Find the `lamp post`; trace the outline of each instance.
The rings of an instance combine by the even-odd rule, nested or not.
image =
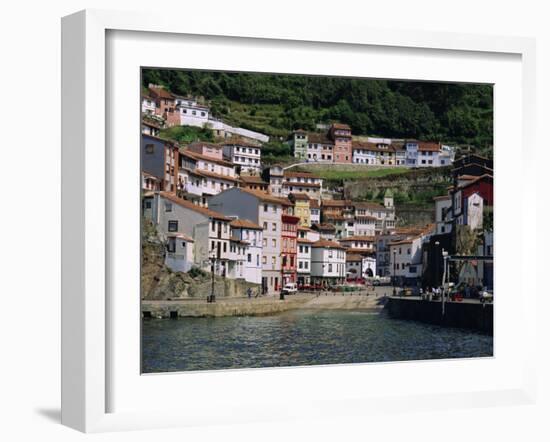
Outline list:
[[[396,296],[396,286],[395,288],[396,280],[396,252],[394,249],[393,254],[393,279],[392,283],[393,287],[393,296]]]
[[[216,250],[212,248],[211,265],[211,291],[209,296],[207,296],[207,303],[211,303],[215,302],[215,277],[216,259],[216,255],[215,257]]]

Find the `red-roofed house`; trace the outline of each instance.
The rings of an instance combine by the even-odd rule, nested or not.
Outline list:
[[[330,132],[331,139],[333,140],[334,146],[333,150],[334,160],[335,163],[352,163],[353,157],[351,128],[345,124],[335,123],[331,125]]]

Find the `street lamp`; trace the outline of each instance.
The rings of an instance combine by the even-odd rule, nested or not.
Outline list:
[[[215,278],[216,256],[216,250],[215,248],[211,250],[212,254],[210,261],[211,261],[211,291],[209,296],[207,296],[207,303],[214,303],[215,301]]]

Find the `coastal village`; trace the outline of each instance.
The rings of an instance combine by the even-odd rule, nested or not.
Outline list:
[[[262,145],[270,140],[267,135],[231,125],[213,117],[210,108],[193,98],[174,95],[164,87],[151,84],[142,98],[141,170],[142,212],[145,221],[152,223],[165,247],[164,263],[171,271],[188,273],[196,269],[228,279],[247,281],[262,295],[273,296],[290,287],[302,291],[381,283],[417,288],[442,286],[445,276],[449,278],[448,259],[458,263],[451,278],[469,288],[481,287],[493,290],[493,241],[492,218],[493,192],[493,160],[473,153],[457,156],[453,146],[431,141],[355,136],[349,125],[338,122],[319,124],[317,131],[294,130],[285,141],[292,148],[295,164],[262,164]],[[433,198],[433,221],[426,224],[400,226],[396,215],[396,203],[391,189],[386,190],[381,201],[349,200],[339,189],[330,188],[313,170],[300,170],[300,166],[310,164],[347,165],[358,168],[448,168],[453,181],[445,193]],[[190,126],[211,129],[217,142],[194,141],[184,144],[160,136],[161,129],[175,126]]]

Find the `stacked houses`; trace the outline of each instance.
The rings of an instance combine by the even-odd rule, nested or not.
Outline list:
[[[193,180],[207,178],[215,180],[203,188],[202,196],[208,193],[207,203],[189,196],[190,186],[183,193],[159,188],[160,179],[143,174],[149,184],[144,185],[143,215],[155,223],[167,249],[166,265],[177,271],[188,271],[195,266],[228,278],[241,279],[260,285],[265,294],[275,294],[289,283],[296,283],[300,287],[341,284],[376,276],[388,276],[400,284],[419,284],[429,273],[437,283],[442,267],[437,261],[443,250],[452,251],[452,234],[461,226],[484,237],[479,252],[480,256],[493,256],[492,231],[484,230],[484,212],[493,204],[491,164],[475,156],[457,163],[453,170],[454,182],[446,194],[434,199],[435,220],[433,224],[405,228],[396,226],[395,208],[391,193],[387,192],[382,203],[316,198],[303,193],[290,193],[286,196],[280,192],[285,182],[285,173],[271,172],[266,180],[259,176],[249,179],[237,176],[230,163],[223,160],[223,148],[205,143],[194,143],[183,150],[172,144],[148,135],[143,136],[160,151],[158,162],[166,167],[163,185],[173,190],[173,177],[177,172],[185,185]],[[492,274],[492,263],[488,260],[480,265],[465,265],[461,277],[466,280],[486,283]],[[172,162],[172,152],[179,152],[179,162]],[[318,176],[308,176],[308,180],[319,180]],[[144,146],[144,156],[148,150],[148,142]]]
[[[160,86],[150,85],[142,100],[141,174],[144,216],[155,224],[166,249],[165,264],[176,271],[187,272],[195,267],[231,279],[241,279],[260,286],[265,294],[275,294],[288,284],[296,284],[300,287],[341,284],[376,276],[387,276],[406,284],[417,283],[433,270],[442,249],[451,250],[451,235],[462,225],[484,236],[479,254],[492,255],[492,231],[483,231],[485,211],[492,206],[493,165],[491,160],[470,154],[453,162],[454,150],[439,143],[367,137],[353,137],[349,125],[335,123],[327,127],[325,132],[294,131],[290,140],[296,158],[302,161],[378,166],[436,167],[452,165],[454,181],[447,193],[434,199],[434,224],[405,228],[397,227],[393,195],[387,191],[382,203],[328,198],[319,175],[277,165],[264,168],[261,159],[263,138],[252,133],[218,129],[221,141],[213,143],[198,141],[182,145],[161,137],[161,129],[175,125],[209,127],[214,120],[208,107],[191,98],[176,96]],[[463,278],[487,280],[493,265],[486,263],[464,270]]]
[[[492,219],[493,201],[493,160],[474,154],[468,154],[453,163],[453,185],[448,188],[446,194],[434,198],[435,218],[434,234],[428,243],[423,246],[424,267],[429,268],[430,272],[424,272],[423,281],[427,284],[436,285],[441,279],[443,266],[441,254],[443,250],[454,256],[458,267],[458,282],[474,287],[482,286],[492,289],[493,285],[493,234],[492,221],[485,222]],[[463,238],[475,239],[473,250]],[[460,259],[466,253],[468,258]]]
[[[293,132],[288,142],[292,149],[297,160],[305,162],[324,163],[352,164],[376,166],[435,167],[450,166],[454,159],[454,149],[441,143],[413,140],[394,140],[385,138],[367,137],[353,137],[350,127],[345,124],[333,123],[326,132],[308,132],[300,129]]]

